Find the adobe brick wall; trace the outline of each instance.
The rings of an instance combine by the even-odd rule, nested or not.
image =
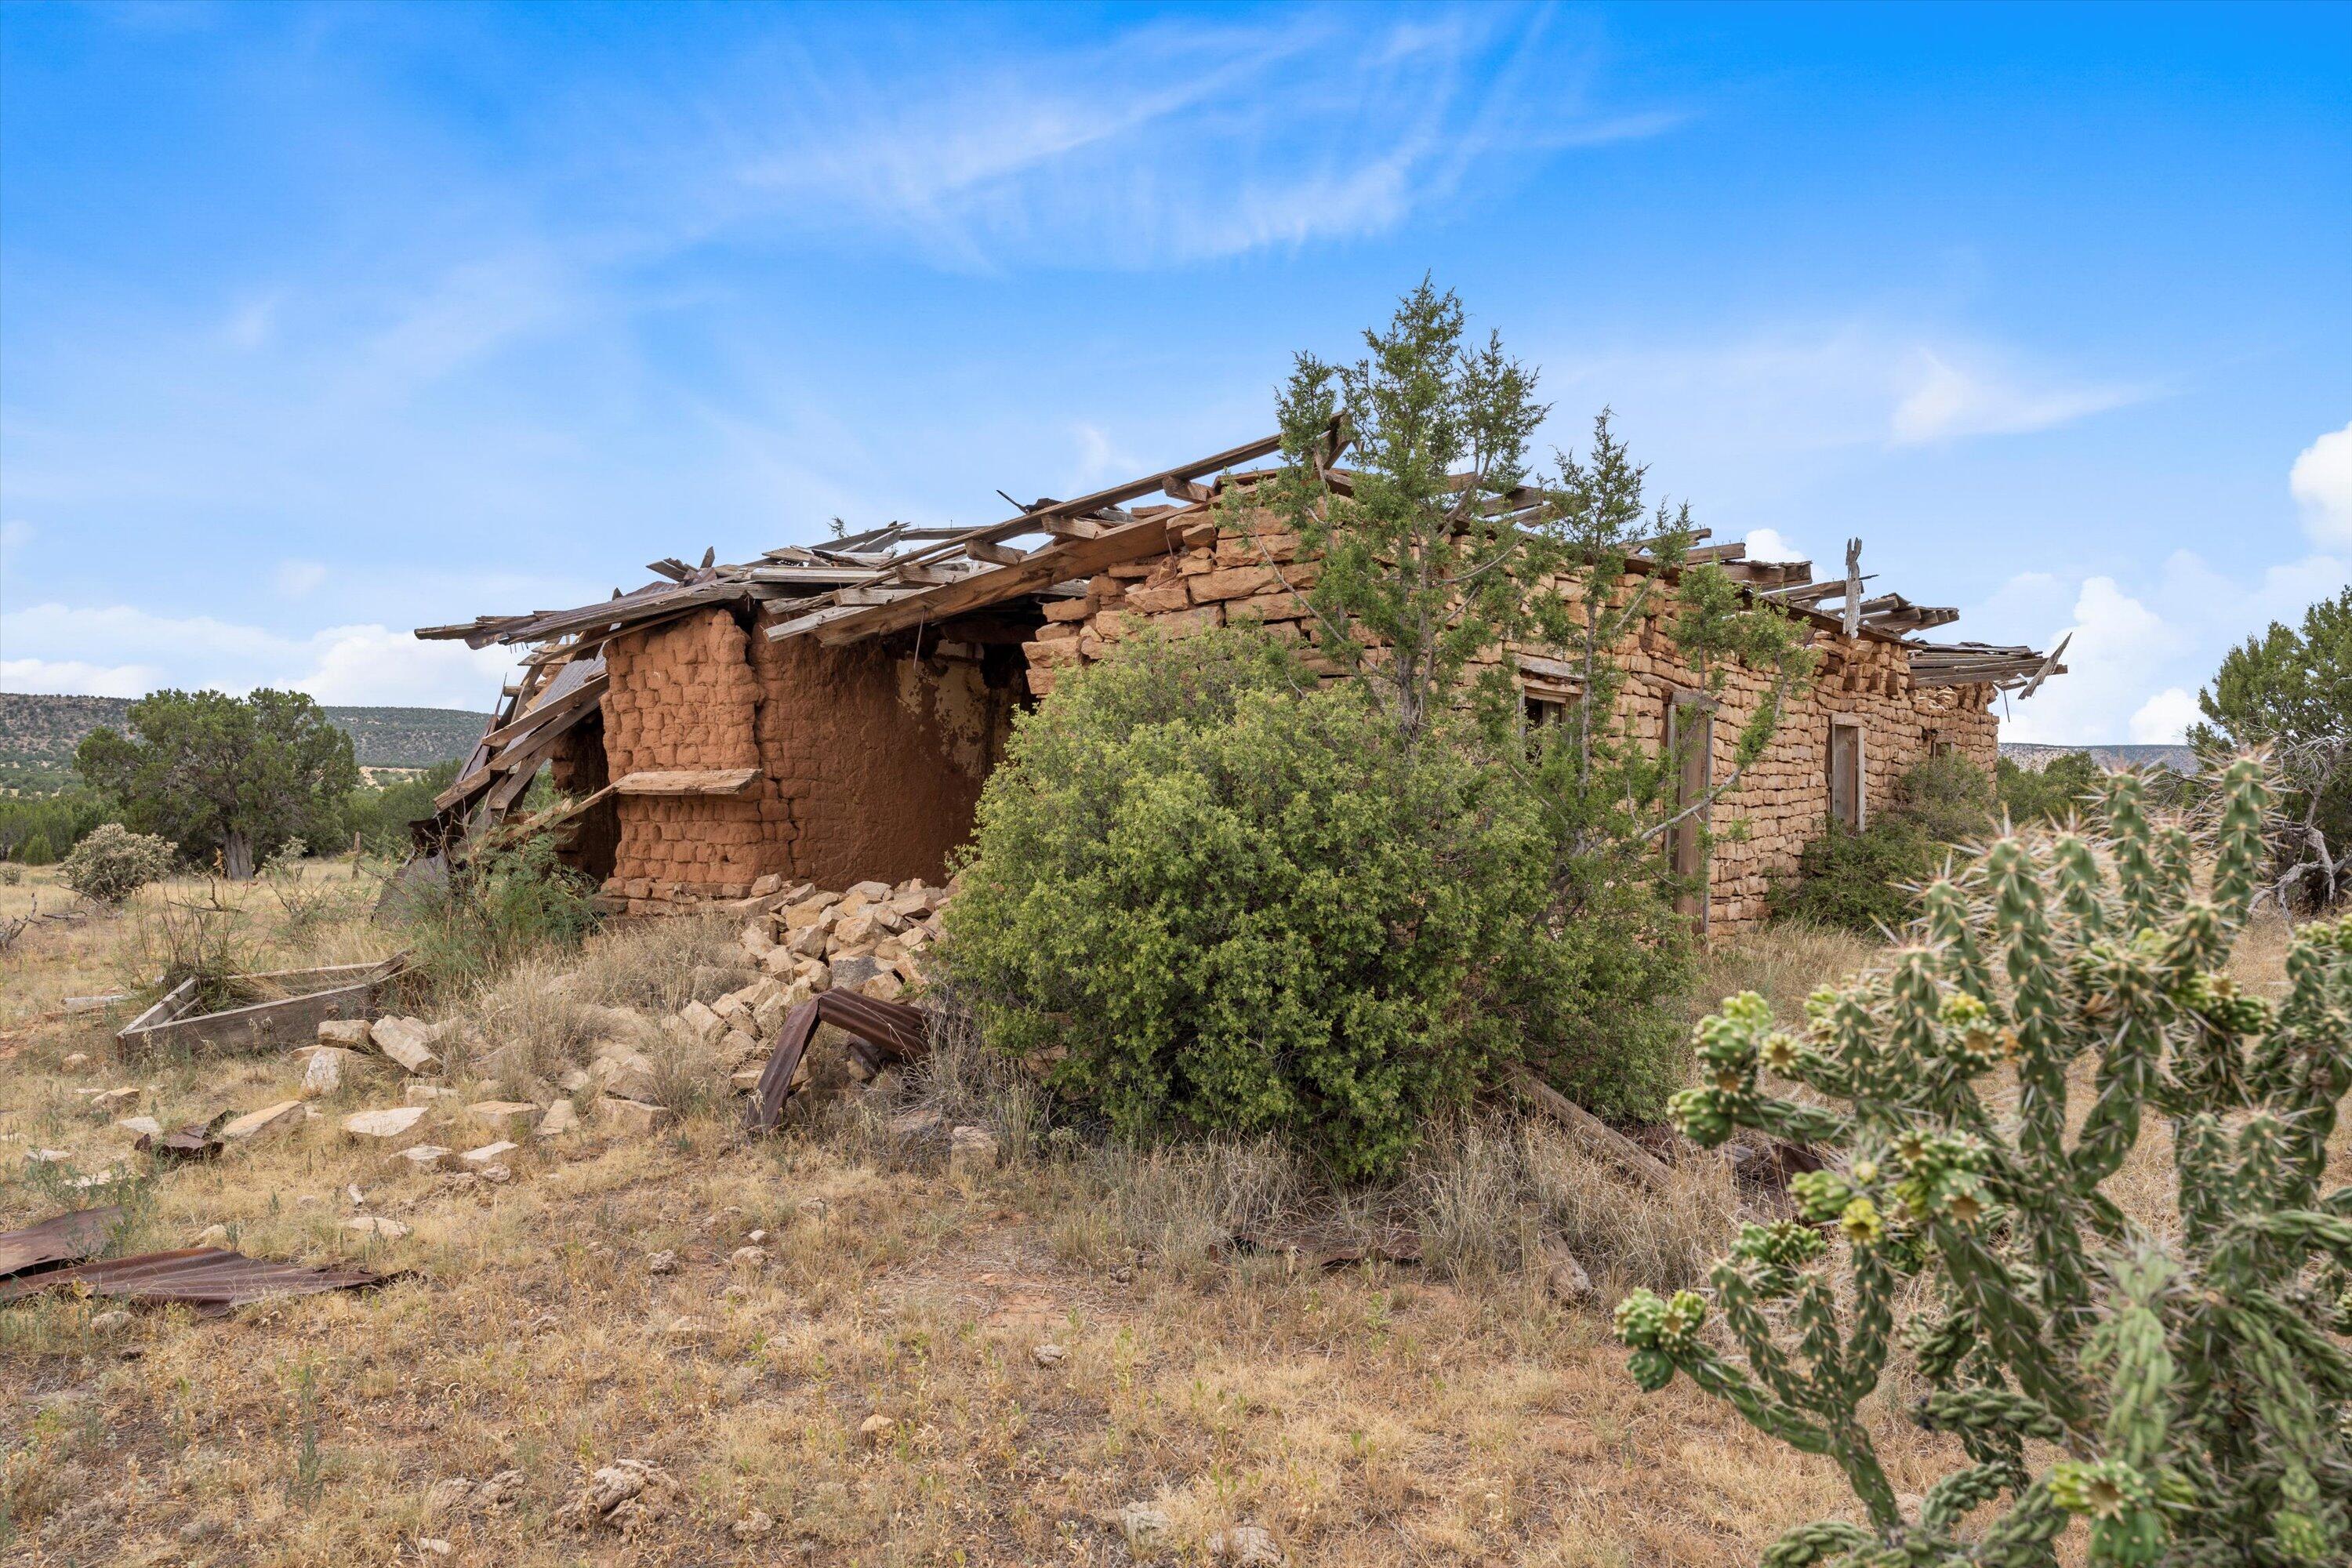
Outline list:
[[[1016,693],[987,689],[975,662],[937,658],[918,660],[872,642],[829,649],[806,637],[779,644],[741,626],[729,609],[712,608],[606,644],[610,686],[603,701],[605,762],[614,779],[636,771],[760,768],[757,790],[743,798],[619,796],[613,869],[604,888],[640,913],[685,899],[740,899],[767,875],[839,886],[867,879],[941,878],[949,852],[968,837],[981,784],[1003,749]]]
[[[1715,844],[1708,883],[1708,929],[1720,932],[1755,924],[1764,917],[1769,881],[1794,870],[1801,846],[1823,831],[1827,817],[1829,736],[1833,718],[1850,716],[1863,721],[1865,816],[1889,805],[1901,775],[1941,744],[1955,749],[1990,773],[1998,755],[1990,686],[1914,689],[1906,651],[1896,643],[1865,636],[1851,639],[1824,628],[1812,634],[1821,666],[1809,688],[1792,694],[1767,752],[1715,806],[1715,824],[1747,823],[1746,838]],[[1291,588],[1309,588],[1318,574],[1317,562],[1300,559],[1300,542],[1265,520],[1252,532],[1221,531],[1204,521],[1165,556],[1112,569],[1091,580],[1087,597],[1047,606],[1047,624],[1025,647],[1032,689],[1043,696],[1063,670],[1105,657],[1125,637],[1146,625],[1179,637],[1206,626],[1255,623],[1287,641],[1313,643],[1314,616]],[[1652,615],[1618,647],[1616,658],[1631,673],[1619,709],[1643,742],[1663,745],[1675,690],[1698,690],[1704,684],[1680,659],[1657,616]],[[1735,669],[1720,695],[1713,733],[1715,777],[1731,776],[1739,731],[1769,692],[1767,678]]]

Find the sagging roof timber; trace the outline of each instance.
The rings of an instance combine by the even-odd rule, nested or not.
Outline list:
[[[780,546],[744,564],[719,564],[708,550],[698,566],[671,556],[648,564],[659,580],[601,603],[418,629],[420,639],[463,639],[469,647],[535,645],[454,784],[435,802],[444,822],[470,826],[502,817],[567,731],[597,713],[606,682],[602,647],[612,636],[649,628],[711,605],[759,605],[770,639],[808,636],[834,647],[962,616],[1016,600],[1056,597],[1104,569],[1178,548],[1181,532],[1200,523],[1229,485],[1260,482],[1278,470],[1237,468],[1278,451],[1280,437],[1273,435],[1067,500],[1038,499],[1012,517],[976,528],[919,527],[899,522],[807,545]],[[1925,644],[1911,634],[1957,619],[1957,608],[1916,605],[1898,593],[1863,598],[1856,540],[1843,578],[1814,582],[1810,562],[1748,562],[1744,543],[1696,546],[1685,561],[1720,565],[1754,598],[1776,604],[1822,630],[1906,646],[1915,685],[1984,685],[2025,695],[2057,672],[2063,642],[2045,655],[2029,647]],[[1337,466],[1349,436],[1339,416],[1313,457],[1318,472],[1343,490],[1351,477]],[[1542,492],[1525,487],[1481,505],[1483,516],[1521,517],[1541,503]],[[1635,570],[1679,570],[1636,555]],[[1043,543],[1024,549],[1010,542],[1043,534]]]

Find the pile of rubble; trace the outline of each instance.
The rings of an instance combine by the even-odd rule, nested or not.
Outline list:
[[[827,990],[844,990],[890,1002],[924,982],[922,961],[940,933],[940,911],[952,891],[915,879],[894,886],[877,881],[859,882],[841,893],[803,886],[777,896],[773,911],[754,918],[740,932],[740,944],[762,978],[707,1003],[691,1002],[676,1016],[695,1038],[719,1050],[739,1091],[751,1092],[789,1012]],[[872,1060],[852,1050],[845,1064],[851,1078],[871,1078]]]

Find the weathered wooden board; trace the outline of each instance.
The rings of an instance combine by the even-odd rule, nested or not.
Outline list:
[[[189,1015],[194,997],[194,981],[184,982],[118,1033],[118,1043],[133,1051],[185,1050],[189,1053],[290,1048],[315,1041],[318,1025],[325,1020],[373,1017],[380,987],[406,966],[405,954],[373,963],[253,974],[243,978],[284,989],[300,988],[295,994],[215,1013]]]
[[[762,771],[756,767],[720,770],[656,770],[636,772],[625,775],[611,786],[617,795],[652,795],[673,796],[694,795],[739,796],[754,791]]]

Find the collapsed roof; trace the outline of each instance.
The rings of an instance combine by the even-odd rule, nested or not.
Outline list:
[[[1231,487],[1259,482],[1279,470],[1240,468],[1278,451],[1281,438],[1271,436],[1072,500],[1039,499],[1007,520],[967,530],[898,523],[809,545],[782,545],[745,564],[718,564],[709,550],[697,566],[671,557],[647,564],[658,580],[597,604],[418,628],[418,638],[463,640],[470,647],[533,645],[456,783],[435,802],[444,818],[501,820],[564,734],[595,712],[608,684],[602,651],[604,642],[715,605],[756,606],[770,639],[808,637],[834,647],[1003,606],[1083,593],[1087,579],[1108,567],[1162,553]],[[1896,593],[1864,597],[1859,541],[1849,541],[1844,575],[1816,583],[1810,562],[1748,561],[1745,544],[1697,545],[1685,561],[1717,564],[1755,595],[1843,635],[1901,642],[1907,649],[1915,685],[1984,685],[2028,695],[2053,672],[2064,642],[2046,655],[2026,647],[1925,643],[1911,634],[1957,619],[1957,608],[1916,605]],[[665,793],[651,775],[633,775],[529,825],[536,827],[584,809],[609,794]],[[1317,464],[1334,487],[1345,488],[1351,476],[1335,466],[1346,436],[1336,419]],[[1542,493],[1525,488],[1486,503],[1488,516],[1530,515]]]

